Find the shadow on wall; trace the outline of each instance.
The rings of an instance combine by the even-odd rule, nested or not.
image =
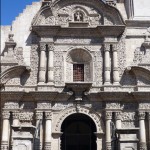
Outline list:
[[[137,84],[136,76],[132,70],[125,70],[122,76],[120,83],[122,86],[136,86]]]

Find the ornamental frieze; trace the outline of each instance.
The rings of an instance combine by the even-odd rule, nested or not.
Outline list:
[[[22,121],[27,121],[31,122],[33,119],[33,114],[35,113],[31,112],[23,112],[19,113],[19,120]]]
[[[91,118],[95,123],[97,128],[97,132],[99,133],[103,133],[104,131],[104,125],[101,118],[101,114],[100,113],[98,114],[95,112],[90,110],[89,108],[83,107],[79,105],[75,106],[77,107],[71,107],[60,112],[60,113],[56,119],[55,124],[54,122],[55,126],[55,129],[53,130],[54,134],[56,132],[60,132],[61,128],[61,125],[62,123],[65,119],[66,118],[70,115],[72,114],[79,113],[85,114]]]
[[[11,102],[7,102],[4,104],[4,108],[7,109],[19,109],[19,103]]]

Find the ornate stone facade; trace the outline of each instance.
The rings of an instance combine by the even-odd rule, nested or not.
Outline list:
[[[105,2],[101,0],[43,0],[27,7],[23,14],[18,17],[22,19],[29,25],[22,27],[19,20],[15,20],[11,28],[11,32],[6,34],[8,38],[4,44],[5,46],[1,54],[1,69],[0,78],[2,118],[1,119],[2,124],[1,145],[1,150],[16,150],[20,149],[25,150],[64,150],[68,145],[73,147],[66,150],[79,146],[91,150],[111,150],[117,148],[120,150],[146,150],[150,149],[150,55],[150,32],[149,21],[139,21],[127,19],[128,9],[128,4],[126,1],[106,0]],[[81,132],[87,130],[87,126],[89,130],[86,137],[82,134],[73,134],[77,137],[75,143],[71,134],[72,131],[77,131],[82,128]],[[83,80],[75,81],[74,76],[83,77]],[[65,125],[68,120],[68,129]],[[66,144],[70,139],[71,143]],[[70,121],[73,125],[69,126]],[[73,127],[77,126],[76,130]],[[81,143],[77,140],[80,139]]]

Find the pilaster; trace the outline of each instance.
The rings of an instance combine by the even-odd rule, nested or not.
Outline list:
[[[53,43],[49,43],[48,46],[48,56],[49,54],[48,59],[48,84],[50,85],[54,85],[54,44]]]
[[[52,126],[51,122],[52,118],[52,113],[50,110],[49,112],[45,112],[45,117],[46,121],[45,126],[46,124],[45,131],[45,150],[51,150],[51,143],[52,129],[51,130]]]
[[[119,129],[121,128],[121,112],[115,112],[115,118],[116,124],[116,128]]]
[[[8,150],[9,149],[8,145],[9,139],[9,128],[10,124],[9,121],[10,115],[9,111],[3,111],[2,115],[3,121],[3,126],[2,135],[1,150]]]
[[[19,126],[19,112],[17,111],[15,111],[12,113],[13,117],[13,126]]]
[[[140,133],[140,150],[147,150],[146,140],[146,136],[145,125],[145,112],[139,112],[139,119]]]
[[[106,126],[106,150],[111,150],[111,129],[110,125],[112,118],[112,112],[111,111],[107,111],[105,112]]]
[[[119,77],[118,64],[118,44],[114,44],[112,45],[113,59],[113,83],[114,85],[118,85],[120,80]]]
[[[42,123],[43,119],[43,112],[38,112],[37,110],[36,115],[36,126],[38,127],[39,125],[39,132],[38,130],[39,134],[38,132],[39,136],[40,140],[39,138],[40,142],[40,145],[39,143],[35,143],[35,146],[37,150],[40,150],[38,149],[42,150],[43,146],[43,127]],[[36,145],[37,145],[37,146],[36,147]],[[39,148],[39,146],[40,146],[40,147]]]
[[[110,44],[106,43],[108,44],[104,44],[104,85],[110,85],[110,73],[111,69],[110,64]]]
[[[40,66],[39,71],[39,84],[44,83],[46,79],[45,80],[46,68],[46,43],[40,43],[40,61],[39,64],[40,64],[39,68]]]

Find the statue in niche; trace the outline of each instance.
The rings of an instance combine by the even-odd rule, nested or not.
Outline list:
[[[77,11],[74,15],[74,21],[83,22],[83,14],[79,11]]]

